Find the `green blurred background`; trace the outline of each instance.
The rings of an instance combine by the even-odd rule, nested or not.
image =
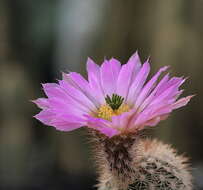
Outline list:
[[[182,153],[186,153],[191,159],[195,181],[196,189],[203,189],[203,128],[202,124],[203,90],[202,86],[203,80],[203,0],[197,0],[102,0],[0,0],[0,123],[0,190],[18,190],[39,190],[43,189],[56,190],[91,190],[96,182],[95,172],[91,158],[91,153],[84,129],[66,133],[57,131],[53,128],[44,126],[32,117],[40,111],[29,101],[43,95],[40,83],[54,82],[61,77],[61,71],[73,71],[82,72],[85,76],[85,65],[88,55],[99,63],[105,58],[115,57],[125,63],[131,54],[138,50],[143,61],[151,55],[153,73],[162,65],[171,65],[171,71],[173,75],[184,76],[190,76],[184,86],[186,95],[191,94],[197,94],[187,106],[174,112],[167,120],[160,123],[156,130],[152,130],[151,134],[167,143],[171,143]]]

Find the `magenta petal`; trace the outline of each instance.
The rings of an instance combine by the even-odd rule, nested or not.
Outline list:
[[[40,108],[42,109],[49,108],[49,106],[48,99],[46,98],[38,98],[38,99],[31,101],[34,103]]]
[[[169,114],[165,114],[165,115],[158,116],[148,121],[143,125],[147,126],[156,126],[159,122],[168,118]]]
[[[173,84],[175,85],[169,87],[169,88],[162,92],[163,93],[159,95],[154,98],[149,105],[149,107],[155,105],[159,105],[165,101],[168,100],[174,100],[170,103],[174,102],[176,97],[175,96],[180,92],[177,89],[177,84]]]
[[[90,89],[88,81],[84,78],[78,73],[74,72],[71,72],[67,74],[65,73],[63,73],[63,80],[67,82],[71,85],[79,90],[84,91],[86,93],[90,91]]]
[[[177,91],[177,92],[174,98],[175,98],[175,101],[184,91],[185,90],[181,90]]]
[[[84,95],[84,93],[70,85],[70,84],[63,80],[61,81],[59,81],[60,86],[65,93],[77,102],[79,103],[88,109],[92,111],[96,109],[96,108],[92,101]]]
[[[59,114],[52,112],[54,111],[47,110],[43,110],[38,114],[34,116],[37,119],[46,125],[52,126],[59,130],[68,131],[73,130],[82,126],[85,124],[85,120],[83,120],[79,117],[74,116],[72,115],[64,114]]]
[[[150,65],[148,61],[146,61],[143,65],[139,72],[137,74],[129,90],[129,92],[127,98],[127,102],[131,105],[133,105],[135,101],[136,100],[138,95],[139,95],[140,91],[142,88],[146,80],[150,70]]]
[[[118,133],[120,132],[115,129],[107,127],[102,127],[97,129],[99,130],[99,131],[104,134],[110,138],[114,136],[120,134]]]
[[[87,122],[87,126],[89,127],[97,130],[109,137],[111,137],[119,133],[119,131],[111,127],[111,122],[103,119],[101,118],[97,118],[87,115],[86,114]]]
[[[186,79],[184,79],[180,77],[174,77],[170,79],[167,83],[163,85],[158,89],[156,94],[158,95],[164,92],[164,91],[172,86],[177,85],[177,88],[183,84],[185,80]]]
[[[108,61],[106,59],[104,62],[101,66],[101,83],[104,90],[105,95],[111,95],[116,92],[116,87],[119,74],[121,67],[121,66],[120,62],[115,59],[112,58],[112,59]]]
[[[139,114],[135,121],[134,121],[133,125],[137,127],[138,128],[140,128],[140,126],[146,126],[146,123],[149,121],[153,120],[155,117],[157,122],[158,121],[156,117],[159,117],[163,115],[169,114],[172,110],[169,106],[163,106],[162,108],[158,108],[153,110],[146,110]]]
[[[187,104],[194,95],[190,95],[192,96],[188,96],[180,99],[172,105],[173,110],[174,109],[177,109],[183,106],[187,105]]]
[[[43,87],[46,94],[49,98],[48,101],[51,102],[49,101],[53,99],[57,100],[56,99],[60,100],[60,102],[64,102],[67,103],[67,106],[71,104],[76,107],[87,112],[92,108],[93,109],[91,106],[93,106],[89,100],[87,102],[83,101],[83,99],[84,95],[80,92],[75,91],[78,89],[73,90],[75,89],[73,87],[69,88],[68,84],[64,81],[59,81],[60,85],[56,84],[43,84]],[[86,106],[87,105],[89,106]]]
[[[131,83],[132,83],[135,76],[135,70],[136,72],[135,67],[137,66],[135,62],[131,60],[127,64],[123,65],[120,71],[117,82],[117,88],[116,93],[121,96],[125,98],[126,99],[128,95],[129,89],[131,85]]]
[[[44,91],[48,98],[49,98],[55,97],[54,98],[66,99],[67,95],[63,89],[58,85],[60,84],[52,83],[44,83],[46,84],[42,84],[43,88]]]
[[[66,115],[62,115],[58,114],[60,115],[56,115],[54,119],[50,122],[50,125],[54,126],[57,129],[63,131],[69,131],[74,130],[81,127],[85,125],[85,120],[84,120],[79,117],[71,115],[65,114]]]
[[[97,107],[99,106],[99,102],[95,99],[94,94],[94,93],[90,87],[90,86],[87,80],[85,79],[79,74],[75,72],[70,72],[69,74],[65,74],[64,72],[63,76],[64,80],[65,80],[74,87],[84,93],[85,96],[89,98],[89,100],[93,102]]]
[[[135,64],[134,72],[135,74],[136,75],[140,69],[142,65],[141,64],[141,63],[137,50],[129,59],[127,63],[127,64],[130,63]]]
[[[144,87],[140,93],[135,103],[135,106],[133,107],[138,108],[143,101],[149,94],[153,88],[154,86],[154,85],[158,79],[158,78],[162,72],[163,72],[167,69],[169,68],[166,66],[164,67],[162,67],[152,78]]]
[[[34,117],[46,125],[50,125],[51,120],[53,119],[55,115],[52,111],[48,110],[42,110],[41,112],[34,116]]]
[[[93,62],[90,58],[88,58],[87,63],[88,79],[90,86],[90,88],[94,91],[95,95],[95,98],[101,103],[99,104],[103,104],[105,101],[104,96],[104,92],[101,85],[101,78],[100,67]]]
[[[139,108],[139,112],[141,111],[149,104],[157,97],[157,90],[158,92],[160,88],[161,90],[162,86],[164,86],[166,84],[169,78],[169,77],[168,73],[167,75],[165,75],[155,88],[151,93],[144,101]]]
[[[135,110],[130,110],[129,112],[125,112],[120,115],[114,116],[112,118],[112,126],[120,131],[125,132],[123,131],[127,131],[129,126],[128,127],[129,121],[130,121],[132,117],[135,112]]]
[[[75,115],[81,116],[89,111],[87,110],[89,109],[86,109],[76,102],[71,101],[71,99],[68,100],[68,98],[66,101],[56,98],[52,98],[50,99],[49,100],[49,105],[51,110],[55,113],[63,113]]]

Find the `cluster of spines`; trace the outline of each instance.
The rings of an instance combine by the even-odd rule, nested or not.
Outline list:
[[[178,178],[178,177],[174,171],[178,169],[176,168],[170,164],[161,160],[159,160],[156,158],[150,158],[151,162],[146,158],[145,158],[141,160],[139,165],[137,169],[137,178],[135,178],[133,183],[128,186],[128,190],[138,190],[136,189],[145,190],[157,190],[155,189],[164,190],[180,190],[187,189],[185,185],[182,180],[183,179]]]
[[[192,190],[192,178],[189,171],[187,164],[186,165],[187,159],[181,156],[177,156],[174,150],[170,148],[170,146],[163,144],[155,140],[140,140],[141,144],[131,138],[131,140],[123,138],[108,140],[107,141],[103,139],[102,144],[104,151],[100,156],[104,156],[107,161],[102,163],[107,165],[102,167],[103,171],[100,174],[100,182],[98,186],[98,190],[152,190],[156,189],[165,190]],[[126,149],[128,152],[123,151],[121,143],[126,146]],[[120,157],[123,157],[123,161],[121,161]],[[138,149],[134,147],[139,146]],[[166,158],[167,155],[168,161]]]
[[[135,173],[135,178],[133,179],[133,183],[129,184],[127,189],[120,189],[123,190],[173,190],[190,190],[190,186],[188,189],[184,183],[183,185],[183,181],[177,177],[173,171],[172,171],[174,167],[167,163],[157,159],[154,159],[154,162],[150,162],[146,160],[148,159],[142,159],[138,168],[134,169]],[[108,181],[99,188],[99,190],[105,189],[106,190],[121,190],[117,187],[118,188],[114,188],[113,184],[111,184],[111,181],[112,180]]]
[[[104,143],[104,149],[109,165],[109,169],[117,175],[124,178],[129,178],[131,173],[134,173],[134,170],[130,167],[130,163],[131,163],[133,159],[132,158],[128,151],[132,146],[137,139],[135,136],[128,137],[128,139],[126,135],[123,135],[119,136],[113,137],[113,139],[106,139]]]
[[[104,135],[100,133],[99,133],[95,130],[90,129],[89,131],[91,135],[90,139],[92,143],[93,147],[94,157],[96,162],[97,170],[99,177],[98,179],[99,183],[97,186],[99,190],[118,190],[119,184],[118,186],[117,181],[115,181],[113,175],[118,176],[121,180],[119,181],[127,180],[125,179],[130,179],[130,173],[134,172],[132,168],[130,166],[131,161],[132,163],[132,159],[128,151],[132,146],[134,143],[134,141],[137,141],[137,137],[133,135],[131,136],[121,135],[112,137],[110,139]]]

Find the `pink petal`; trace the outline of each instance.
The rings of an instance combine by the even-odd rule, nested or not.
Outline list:
[[[34,117],[46,125],[50,125],[51,120],[53,119],[55,115],[52,111],[48,110],[42,110],[41,112],[34,116]]]
[[[119,133],[119,131],[111,127],[111,122],[108,121],[101,118],[96,118],[89,115],[85,115],[87,119],[87,126],[89,127],[97,130],[109,137],[111,137]]]
[[[60,115],[56,115],[54,119],[50,122],[50,125],[54,126],[57,129],[63,131],[71,131],[79,128],[83,126],[84,126],[85,122],[84,120],[83,120],[79,117],[71,115],[65,114],[66,115],[62,115],[58,114]]]
[[[63,113],[70,114],[74,115],[81,116],[84,114],[88,112],[88,110],[85,106],[84,108],[81,104],[79,104],[70,98],[65,100],[60,99],[56,98],[50,98],[49,101],[49,105],[51,110],[55,113]]]
[[[154,118],[148,121],[143,125],[147,126],[155,126],[161,121],[167,119],[169,115],[167,113],[166,115],[162,115]]]
[[[156,94],[158,95],[165,91],[167,89],[176,84],[177,84],[177,88],[183,84],[185,80],[186,79],[184,79],[180,77],[172,77],[167,83],[160,88],[158,89]]]
[[[91,110],[95,109],[94,105],[92,103],[84,94],[73,87],[66,82],[64,81],[59,81],[59,83],[60,85],[53,83],[54,84],[47,83],[49,84],[43,84],[43,87],[46,94],[49,98],[59,99],[64,101],[68,104],[67,105],[71,104],[79,109],[84,110],[86,110],[86,113],[91,111]]]
[[[47,97],[51,98],[49,97],[56,97],[60,98],[65,99],[67,95],[66,94],[60,87],[58,84],[54,83],[44,83],[46,84],[42,84],[43,88],[44,91],[47,96]]]
[[[137,74],[129,90],[128,96],[127,97],[127,101],[130,105],[134,105],[134,103],[136,99],[140,92],[140,91],[146,80],[150,70],[150,65],[148,61],[146,61],[143,65],[139,72]]]
[[[146,126],[146,122],[147,122],[154,119],[154,118],[159,117],[163,115],[169,114],[172,110],[170,107],[171,106],[165,105],[164,104],[158,107],[154,107],[154,109],[147,109],[140,113],[136,119],[137,120],[132,120],[135,122],[131,123],[131,127],[133,125],[138,127],[139,128],[141,126]]]
[[[112,126],[120,131],[124,132],[125,131],[128,129],[128,125],[130,120],[131,120],[132,117],[135,112],[135,110],[130,110],[129,112],[125,112],[120,115],[114,116],[112,118]]]
[[[137,51],[129,60],[127,63],[128,64],[123,65],[121,69],[118,77],[117,86],[117,91],[116,89],[117,94],[125,98],[126,99],[128,95],[129,91],[129,89],[135,77],[141,66],[138,54],[137,55]]]
[[[34,103],[40,108],[43,109],[49,108],[49,106],[48,99],[46,98],[38,98],[38,99],[31,101]]]
[[[166,84],[169,78],[169,77],[168,73],[167,75],[165,75],[155,88],[152,92],[144,101],[139,108],[139,112],[141,111],[149,104],[156,98],[156,94],[159,89]]]
[[[77,102],[79,103],[90,110],[91,111],[97,110],[96,109],[96,108],[92,101],[84,95],[84,93],[70,85],[69,83],[63,80],[61,81],[59,81],[60,86],[65,93]]]
[[[84,126],[85,122],[85,120],[83,120],[79,117],[73,116],[74,115],[62,114],[54,113],[53,111],[47,110],[43,110],[38,114],[34,116],[37,119],[46,125],[52,126],[59,130],[68,131],[73,130],[82,126]]]
[[[174,98],[177,99],[184,91],[185,90],[181,90],[177,91],[177,92]]]
[[[108,61],[106,59],[104,62],[101,66],[101,83],[104,90],[105,96],[107,95],[111,95],[116,92],[116,87],[119,74],[121,67],[121,66],[120,62],[113,58],[112,59]]]
[[[85,96],[89,98],[89,100],[91,100],[95,105],[95,106],[99,107],[99,103],[94,96],[94,91],[91,89],[89,84],[88,81],[83,78],[80,74],[73,72],[72,72],[68,74],[63,74],[63,76],[64,80],[65,80],[70,84],[72,84],[72,86],[84,93]]]
[[[104,92],[101,85],[101,80],[100,67],[93,62],[90,58],[88,58],[87,63],[88,80],[90,85],[90,88],[94,91],[95,95],[95,98],[101,103],[99,104],[103,104],[105,101],[104,96]]]
[[[174,102],[175,100],[176,97],[175,97],[179,92],[177,89],[178,84],[173,84],[175,85],[171,86],[160,94],[154,98],[151,102],[150,104],[149,102],[149,107],[153,105],[158,105],[164,101],[165,100],[169,100],[173,99]]]
[[[183,106],[187,105],[187,104],[194,95],[190,95],[192,96],[188,96],[180,99],[172,105],[172,109],[177,109]]]
[[[102,127],[98,129],[100,132],[104,134],[110,138],[114,136],[120,134],[118,133],[120,132],[115,129],[107,127]]]
[[[153,88],[161,73],[165,71],[165,70],[169,68],[166,66],[164,67],[162,67],[152,78],[144,87],[140,93],[135,103],[135,106],[133,107],[138,108],[140,105],[149,94]]]
[[[135,64],[134,73],[135,77],[136,75],[139,71],[140,70],[142,65],[141,64],[141,63],[137,50],[129,59],[127,63],[130,63]],[[134,79],[135,78],[131,79],[134,80]]]

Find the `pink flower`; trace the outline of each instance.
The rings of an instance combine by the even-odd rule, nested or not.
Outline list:
[[[40,98],[34,101],[42,111],[38,114],[34,116],[36,118],[46,125],[52,126],[59,130],[66,131],[70,131],[85,126],[93,128],[110,137],[118,134],[135,132],[142,129],[147,126],[155,126],[158,122],[167,118],[171,111],[180,107],[184,106],[188,103],[192,96],[189,96],[179,99],[178,98],[184,90],[179,90],[179,88],[186,79],[179,77],[174,77],[170,78],[168,73],[158,82],[158,79],[162,72],[166,71],[169,68],[166,66],[161,68],[151,79],[146,82],[150,69],[150,65],[148,59],[142,66],[137,52],[128,60],[127,64],[121,65],[119,61],[113,58],[109,60],[105,60],[101,66],[99,66],[90,59],[87,60],[87,64],[88,80],[84,79],[80,74],[73,72],[67,74],[63,74],[63,79],[58,81],[58,83],[47,83],[42,85],[47,98]]]

